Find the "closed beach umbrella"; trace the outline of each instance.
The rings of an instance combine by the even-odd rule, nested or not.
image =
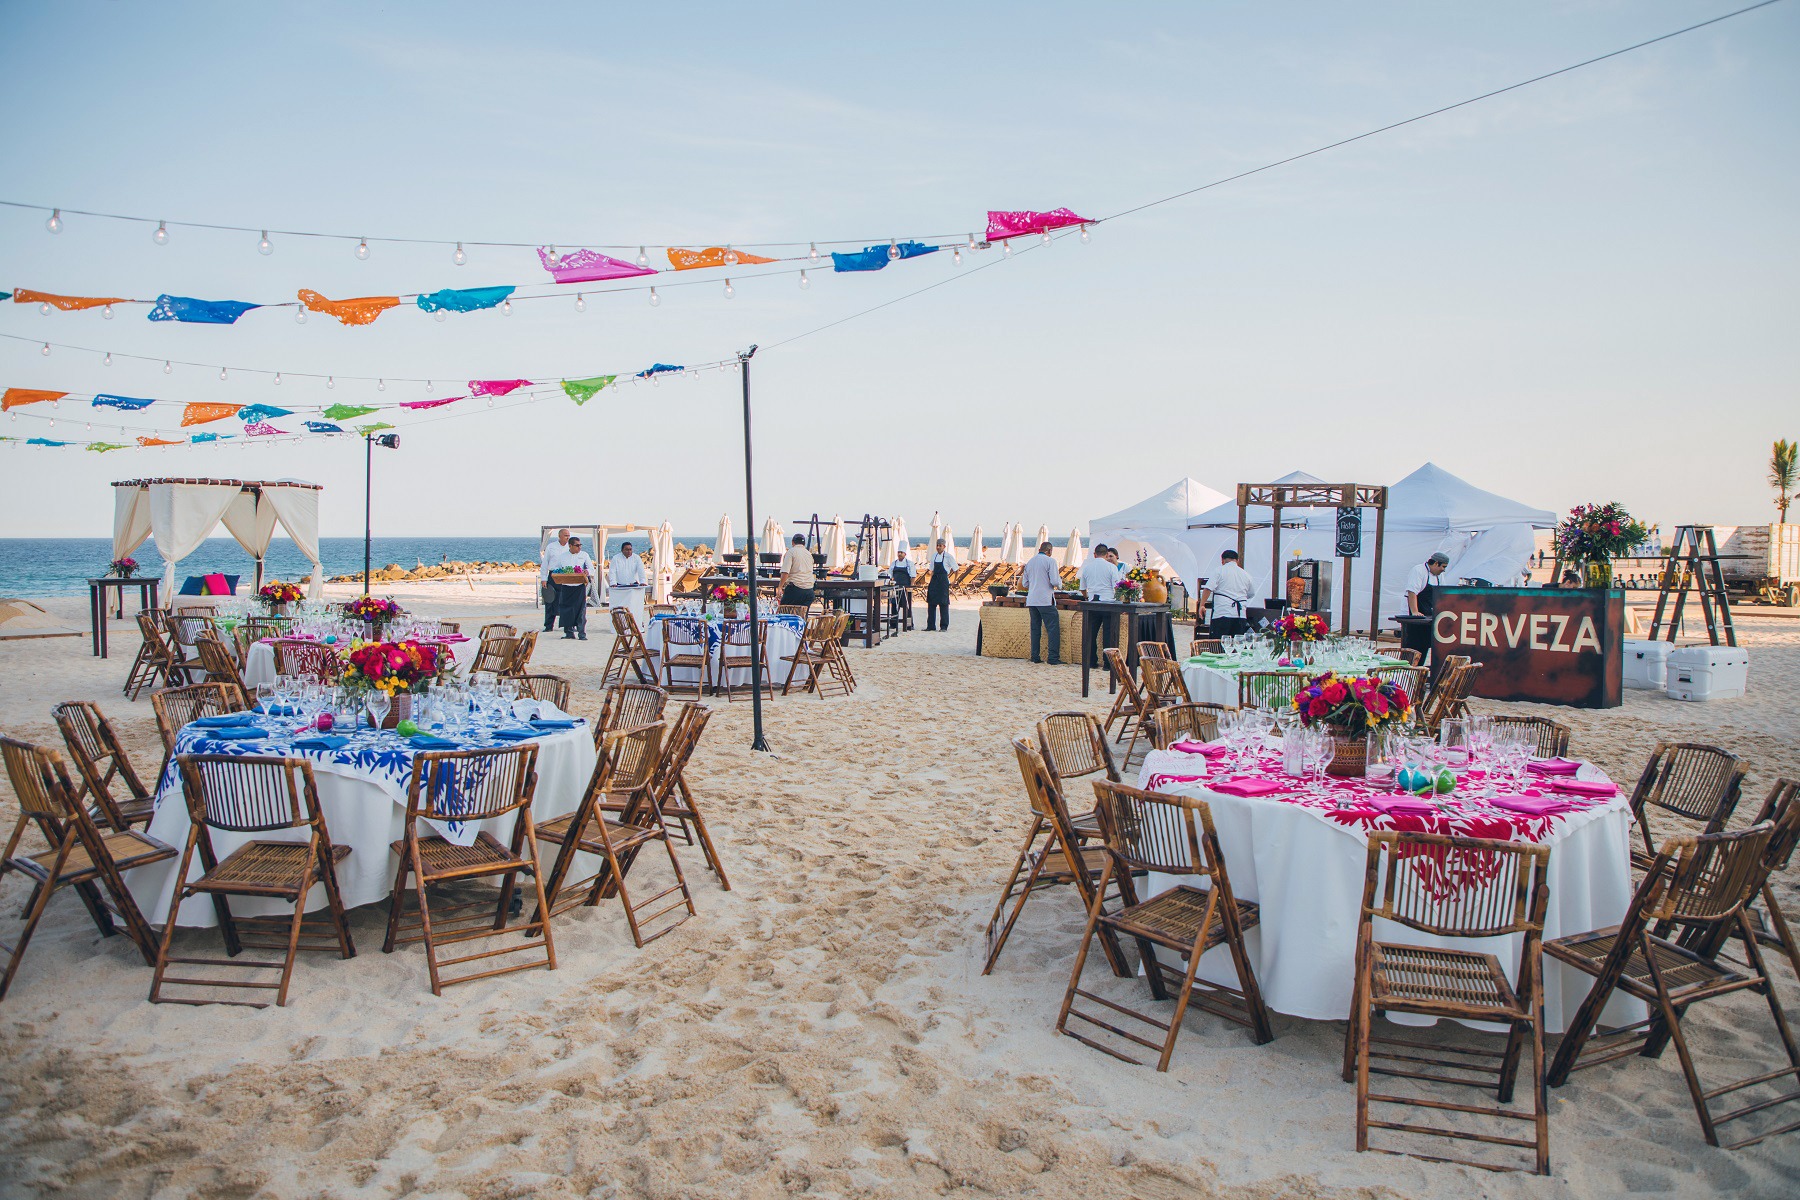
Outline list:
[[[1062,567],[1079,567],[1083,565],[1086,557],[1079,529],[1072,529],[1062,555]]]
[[[731,519],[728,513],[721,516],[714,554],[716,562],[722,560],[724,555],[733,553],[735,549]]]
[[[1035,553],[1038,546],[1050,540],[1050,535],[1047,524],[1040,524],[1036,538],[1030,549],[1030,553]]]
[[[1010,561],[1022,565],[1028,560],[1029,555],[1025,542],[1025,537],[1022,522],[1014,525],[1013,536],[1013,555]]]
[[[935,553],[937,541],[941,539],[943,527],[938,510],[934,512],[931,524],[931,536],[930,540],[931,552]]]
[[[673,587],[674,575],[673,535],[671,524],[666,520],[657,530],[652,531],[652,594],[654,603],[667,603]]]
[[[1002,529],[1001,540],[997,555],[997,561],[1003,563],[1011,562],[1012,535],[1013,523],[1005,522]]]
[[[953,528],[950,525],[946,524],[942,526],[941,535],[944,540],[949,551],[954,554],[955,545]],[[932,553],[935,553],[935,540],[932,547]]]
[[[841,516],[834,516],[833,520],[823,531],[825,557],[827,570],[839,570],[846,566],[848,557],[845,531]]]
[[[886,567],[891,567],[899,551],[904,549],[910,556],[911,548],[907,533],[904,517],[894,517],[892,524],[892,536],[886,560],[882,565]]]
[[[765,522],[761,542],[761,552],[777,554],[782,552],[783,531],[779,523],[772,517],[768,517]]]
[[[982,546],[983,534],[982,527],[977,523],[973,527],[970,539],[969,552],[965,561],[976,562],[982,561]]]

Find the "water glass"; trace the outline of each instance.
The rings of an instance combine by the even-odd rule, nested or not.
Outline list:
[[[388,693],[379,689],[373,689],[364,697],[364,705],[371,718],[372,727],[380,729],[392,707],[392,701]]]
[[[1462,718],[1445,718],[1440,725],[1438,744],[1440,760],[1449,768],[1458,769],[1468,767],[1471,754],[1471,746],[1468,722]]]

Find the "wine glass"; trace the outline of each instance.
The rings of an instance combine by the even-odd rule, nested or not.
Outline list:
[[[382,727],[392,706],[392,701],[387,691],[372,688],[364,699],[364,705],[371,718],[372,726],[377,729]]]
[[[1438,742],[1440,758],[1444,765],[1455,770],[1468,767],[1471,755],[1471,743],[1468,722],[1462,718],[1445,718],[1440,725]]]

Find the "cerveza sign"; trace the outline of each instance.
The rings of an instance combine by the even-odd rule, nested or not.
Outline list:
[[[1526,700],[1586,707],[1614,707],[1621,702],[1623,592],[1600,589],[1436,587],[1432,631],[1435,660],[1457,653],[1484,664],[1474,686],[1474,695],[1495,700]]]

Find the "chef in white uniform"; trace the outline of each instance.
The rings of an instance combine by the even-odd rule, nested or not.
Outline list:
[[[1210,626],[1213,636],[1231,636],[1248,632],[1249,626],[1244,611],[1257,591],[1250,574],[1241,567],[1237,550],[1226,550],[1220,555],[1221,567],[1206,583],[1211,597]]]
[[[619,552],[608,561],[612,606],[624,608],[631,612],[641,631],[645,625],[645,590],[647,586],[647,576],[642,560],[635,554],[632,542],[624,542]]]

